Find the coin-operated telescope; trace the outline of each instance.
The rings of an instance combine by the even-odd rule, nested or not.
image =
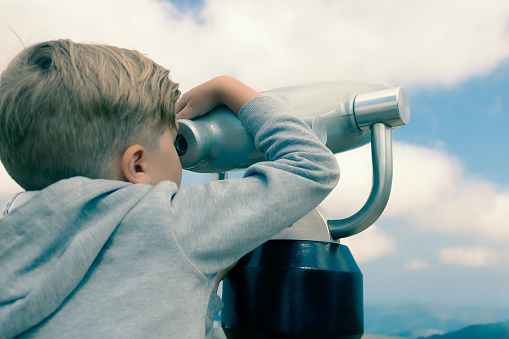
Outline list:
[[[373,185],[367,201],[359,211],[346,219],[324,220],[316,209],[290,227],[242,258],[223,283],[223,301],[225,305],[220,319],[227,338],[361,338],[363,334],[363,289],[362,274],[347,247],[339,243],[339,239],[359,233],[375,222],[384,210],[389,198],[392,182],[392,129],[408,123],[410,116],[408,100],[403,87],[395,88],[388,85],[345,82],[333,82],[281,88],[261,93],[276,99],[292,114],[304,120],[327,147],[334,153],[350,150],[371,142],[373,170]],[[253,139],[233,112],[224,107],[218,107],[208,114],[195,120],[179,120],[179,134],[176,144],[183,168],[196,172],[211,173],[223,173],[230,170],[241,169],[264,159],[264,155],[255,149]]]

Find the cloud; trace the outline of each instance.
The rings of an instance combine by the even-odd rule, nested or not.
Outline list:
[[[484,266],[488,264],[491,260],[495,258],[494,252],[486,248],[479,247],[473,248],[458,247],[454,248],[448,248],[441,250],[440,256],[441,260],[445,263],[463,266],[478,267]]]
[[[495,244],[503,243],[509,241],[509,190],[498,187],[494,184],[479,178],[475,178],[466,173],[459,159],[444,150],[403,143],[393,143],[394,159],[394,171],[392,192],[387,206],[380,220],[388,220],[392,223],[404,223],[405,227],[424,232],[485,241]],[[339,185],[321,205],[329,217],[334,219],[343,218],[354,213],[361,208],[369,194],[371,184],[370,149],[366,146],[357,150],[336,155],[343,175]]]
[[[369,228],[353,237],[342,239],[341,243],[349,247],[356,261],[359,263],[370,261],[396,252],[396,242],[394,238],[388,235],[383,231],[379,229],[375,224]]]
[[[500,96],[495,97],[495,101],[492,106],[487,108],[486,111],[487,112],[490,119],[494,120],[502,117],[502,116],[504,112],[503,103],[503,98]]]
[[[259,78],[261,69],[269,84],[290,83],[297,83],[305,81],[348,79],[377,80],[410,84],[451,84],[491,68],[509,55],[506,23],[509,4],[492,0],[489,6],[472,1],[421,1],[403,2],[394,0],[381,2],[371,1],[343,2],[325,1],[264,1],[252,2],[246,1],[208,1],[203,12],[204,23],[202,32],[207,38],[206,46],[211,47],[208,54],[214,62],[218,56],[217,48],[224,51],[218,55],[230,67],[224,68],[250,79]],[[217,34],[224,37],[219,45],[213,45]]]
[[[325,0],[307,1],[230,1],[224,0],[206,1],[198,17],[190,12],[180,13],[167,1],[145,0],[76,1],[48,0],[43,2],[6,0],[0,4],[0,44],[2,48],[0,68],[22,47],[10,27],[28,44],[46,39],[67,37],[80,41],[93,41],[119,45],[140,50],[174,71],[174,78],[185,86],[194,85],[218,74],[233,75],[261,90],[287,85],[319,81],[348,79],[391,82],[409,85],[443,84],[450,85],[474,75],[489,71],[509,55],[507,23],[509,3],[502,1],[457,1],[424,0],[405,2],[395,0],[342,2]]]
[[[406,218],[412,224],[422,230],[427,230],[442,234],[449,234],[483,239],[493,242],[506,242],[509,238],[509,190],[482,179],[474,177],[465,172],[458,158],[443,151],[430,149],[424,147],[406,144],[395,144],[395,157],[394,188],[386,213],[386,217],[393,217]]]
[[[417,259],[409,261],[404,265],[404,269],[407,270],[423,270],[429,268],[429,264],[428,262]]]

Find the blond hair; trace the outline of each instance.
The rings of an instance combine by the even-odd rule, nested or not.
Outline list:
[[[131,144],[140,143],[152,148],[157,142],[158,138],[169,127],[176,129],[175,114],[175,104],[179,96],[178,85],[170,80],[169,71],[138,52],[105,45],[75,43],[69,40],[57,40],[40,43],[27,48],[14,58],[0,77],[0,159],[13,179],[26,190],[41,189],[59,180],[75,176],[84,176],[92,178],[112,178],[111,163],[116,156]]]

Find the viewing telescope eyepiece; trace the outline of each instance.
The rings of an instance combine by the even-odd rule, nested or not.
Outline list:
[[[186,153],[188,149],[188,145],[187,141],[183,135],[181,134],[177,134],[174,145],[178,155],[180,157],[186,154]]]

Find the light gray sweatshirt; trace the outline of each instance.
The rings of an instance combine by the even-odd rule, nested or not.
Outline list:
[[[110,180],[95,180],[79,177],[62,180],[40,191],[22,193],[6,210],[0,221],[0,338],[9,338],[20,335],[25,338],[201,338],[205,336],[205,324],[218,313],[218,296],[212,293],[216,274],[306,214],[323,200],[336,185],[339,173],[334,156],[315,136],[305,123],[287,114],[274,99],[260,97],[247,102],[238,116],[254,137],[256,146],[266,154],[266,161],[248,167],[244,178],[190,185],[178,189],[175,183],[167,181],[154,186]]]

